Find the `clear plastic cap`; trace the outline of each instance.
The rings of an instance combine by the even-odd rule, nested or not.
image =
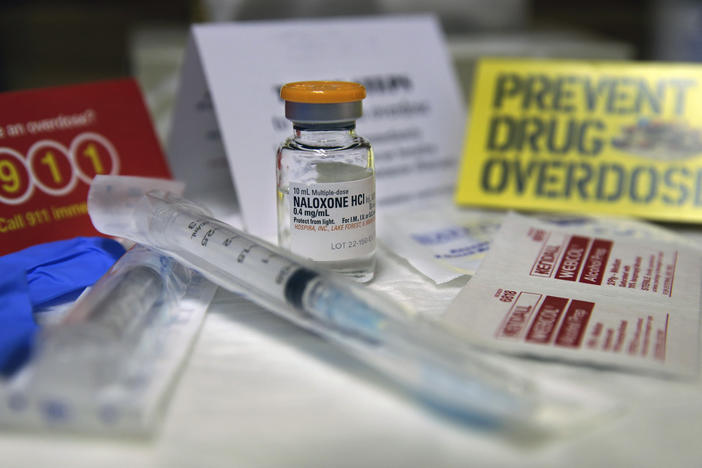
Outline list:
[[[98,231],[111,236],[127,238],[139,242],[144,242],[149,234],[144,232],[135,214],[135,210],[145,195],[152,191],[170,192],[176,195],[182,195],[185,185],[181,182],[171,180],[129,176],[98,175],[93,179],[88,195],[88,213],[94,226]]]

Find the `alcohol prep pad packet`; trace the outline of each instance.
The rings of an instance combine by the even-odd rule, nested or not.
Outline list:
[[[699,317],[702,276],[702,252],[683,244],[615,236],[584,234],[514,214],[508,214],[478,272],[452,302],[444,318],[452,329],[474,343],[504,352],[694,377],[698,372]]]
[[[406,259],[415,268],[437,284],[442,284],[464,275],[474,275],[489,248],[491,239],[497,231],[504,216],[504,213],[476,210],[464,210],[441,205],[387,215],[384,219],[385,223],[381,225],[380,239],[384,245],[396,254]]]

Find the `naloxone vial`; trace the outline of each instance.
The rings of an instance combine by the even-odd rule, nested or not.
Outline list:
[[[356,83],[333,81],[306,81],[286,84],[281,88],[281,96],[285,103],[285,117],[293,122],[293,135],[283,142],[277,152],[277,200],[279,245],[316,262],[321,266],[349,276],[360,281],[369,281],[374,276],[376,239],[375,228],[375,176],[373,152],[370,143],[355,133],[355,121],[362,116],[362,101],[366,94],[364,86]]]

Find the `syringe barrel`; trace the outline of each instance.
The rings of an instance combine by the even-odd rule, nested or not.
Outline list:
[[[290,302],[286,297],[286,286],[290,277],[296,271],[306,267],[302,264],[279,253],[276,247],[270,246],[238,229],[212,218],[202,209],[184,200],[171,196],[147,194],[135,209],[136,223],[148,243],[175,255],[198,269],[209,279],[219,285],[245,294],[256,302],[262,301],[267,305],[284,306]]]

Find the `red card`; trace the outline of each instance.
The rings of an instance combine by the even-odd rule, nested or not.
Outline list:
[[[91,179],[97,174],[117,174],[172,178],[137,84],[132,78],[78,85],[0,94],[0,256],[38,243],[84,235],[98,235],[87,214],[86,197]]]

